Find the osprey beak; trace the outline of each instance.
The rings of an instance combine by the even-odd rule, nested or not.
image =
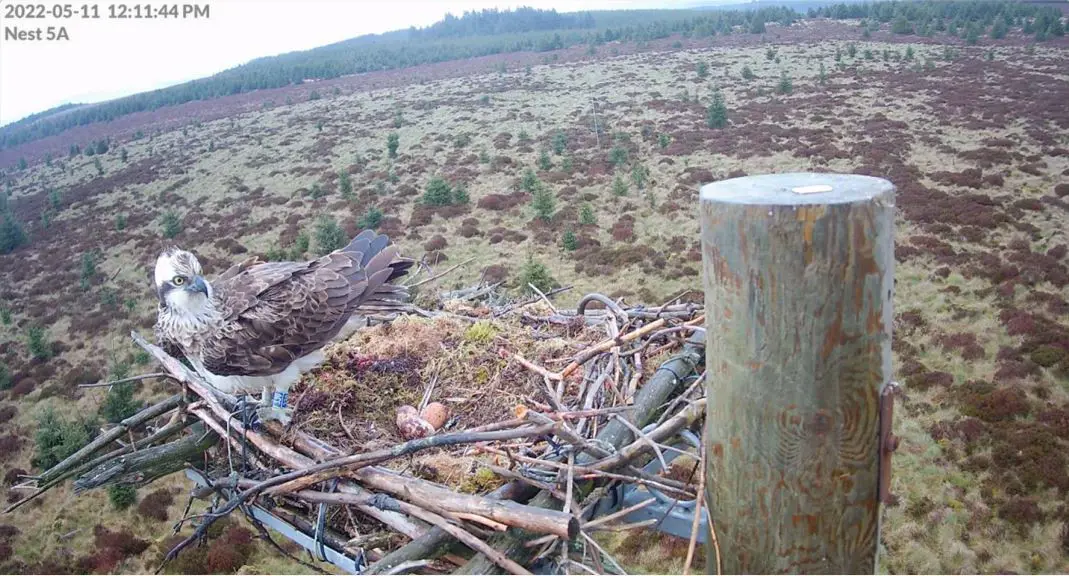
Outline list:
[[[208,289],[206,284],[204,280],[200,275],[196,275],[192,277],[191,282],[187,285],[186,290],[193,292],[199,292],[208,297]]]

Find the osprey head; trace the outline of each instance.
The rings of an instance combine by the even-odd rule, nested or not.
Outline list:
[[[156,291],[161,304],[176,314],[198,316],[207,311],[212,293],[211,285],[203,278],[201,264],[192,253],[176,248],[170,248],[162,253],[157,260],[154,273]]]

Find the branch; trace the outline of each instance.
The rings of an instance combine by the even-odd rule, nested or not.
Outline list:
[[[77,386],[80,388],[85,388],[108,387],[130,382],[137,382],[148,379],[155,378],[172,378],[168,373],[149,373],[107,382],[103,382],[80,384]]]
[[[201,454],[219,440],[213,431],[207,430],[203,424],[194,424],[194,434],[177,441],[125,455],[101,464],[80,477],[74,483],[75,494],[110,484],[141,486],[149,483],[158,478],[183,469],[191,458]]]
[[[299,491],[295,495],[305,501],[317,503],[340,504],[366,504],[376,502],[383,506],[395,507],[400,511],[421,519],[445,531],[473,549],[486,555],[498,565],[513,574],[530,575],[529,571],[491,547],[485,542],[466,531],[448,522],[445,518],[409,503],[389,498],[384,502],[380,495],[362,498],[345,494],[308,491]]]
[[[136,414],[122,421],[117,425],[101,435],[79,450],[40,475],[39,481],[46,484],[69,469],[74,467],[111,442],[121,437],[134,427],[163,414],[177,407],[183,402],[182,394],[176,394],[159,403],[144,409]]]

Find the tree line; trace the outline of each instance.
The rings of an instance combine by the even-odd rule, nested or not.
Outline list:
[[[189,102],[302,83],[306,79],[331,79],[346,75],[410,67],[417,65],[523,51],[550,51],[578,45],[594,46],[612,41],[650,41],[676,34],[699,37],[738,33],[763,34],[767,23],[790,25],[803,15],[783,5],[755,9],[693,10],[641,10],[567,13],[529,8],[466,12],[460,17],[449,15],[433,25],[359,37],[318,48],[257,59],[206,78],[93,105],[64,105],[62,114],[40,113],[0,129],[0,149],[47,137],[77,126],[112,120],[125,115]],[[1054,7],[1003,1],[953,1],[846,3],[809,9],[808,16],[841,19],[867,19],[884,23],[893,22],[900,33],[942,28],[935,24],[949,21],[959,27],[968,22],[989,25],[1001,18],[1003,26],[1017,26],[1041,39],[1064,33],[1059,12]]]

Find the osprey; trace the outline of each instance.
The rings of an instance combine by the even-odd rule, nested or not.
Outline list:
[[[233,266],[210,282],[204,278],[200,263],[192,253],[176,248],[166,249],[157,259],[154,277],[159,303],[155,334],[159,345],[177,357],[184,357],[213,388],[235,396],[261,391],[260,420],[275,419],[288,424],[291,410],[287,407],[288,390],[307,372],[324,361],[323,346],[344,339],[366,324],[368,315],[401,311],[409,299],[406,287],[390,283],[406,274],[415,261],[398,257],[396,245],[389,245],[388,237],[365,229],[345,247],[313,260],[301,262],[263,262],[254,257]]]

